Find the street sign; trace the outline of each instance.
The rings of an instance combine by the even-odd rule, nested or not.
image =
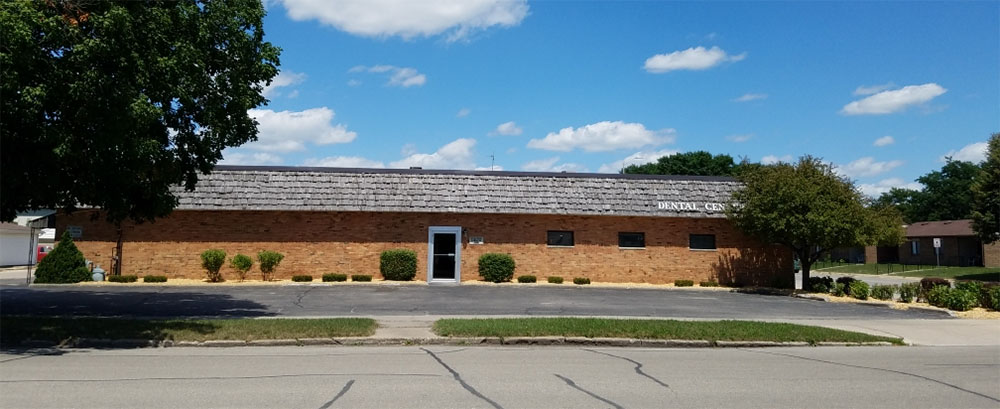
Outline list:
[[[933,244],[935,249],[936,261],[937,266],[940,267],[940,254],[941,242],[941,238],[933,238]]]
[[[941,246],[941,238],[933,238],[933,244],[934,248],[940,248]]]

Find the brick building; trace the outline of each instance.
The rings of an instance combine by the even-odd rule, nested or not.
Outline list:
[[[385,249],[408,248],[418,253],[418,280],[459,282],[478,279],[477,264],[479,255],[490,252],[511,253],[517,264],[516,275],[587,277],[600,282],[669,283],[676,279],[713,280],[750,285],[788,282],[792,279],[791,252],[747,238],[730,225],[723,214],[724,204],[739,184],[732,178],[556,173],[219,166],[211,175],[203,176],[193,193],[178,189],[179,207],[168,217],[152,223],[125,226],[123,274],[165,274],[171,277],[202,278],[199,254],[209,248],[254,255],[261,250],[274,250],[286,255],[277,272],[278,278],[299,274],[347,273],[379,275],[379,254]],[[86,257],[108,268],[115,243],[115,228],[84,210],[56,218],[59,233],[67,229],[79,236],[75,241]],[[227,266],[222,273],[232,276]]]
[[[940,264],[944,266],[971,266],[1000,267],[1000,242],[989,244],[982,243],[972,230],[971,220],[947,220],[949,221],[918,222],[905,226],[906,241],[898,247],[866,247],[866,262],[874,263],[930,264],[935,266],[940,256]],[[940,240],[939,254],[935,252],[934,241],[935,237]]]

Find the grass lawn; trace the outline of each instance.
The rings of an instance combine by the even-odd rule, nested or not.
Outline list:
[[[872,274],[914,277],[931,277],[952,278],[962,280],[1000,281],[1000,268],[970,267],[938,267],[931,265],[872,264],[847,264],[811,270],[811,275],[815,276],[824,273]]]
[[[791,324],[747,321],[692,321],[584,318],[505,318],[501,319],[441,319],[434,323],[433,331],[442,336],[491,336],[495,337],[548,336],[613,337],[649,339],[703,340],[801,342],[874,342],[881,341],[902,344],[900,339],[820,327]]]
[[[359,336],[369,336],[375,333],[375,320],[363,318],[306,319],[210,319],[188,320],[184,319],[148,320],[112,318],[6,317],[0,317],[0,343],[10,345],[26,339],[60,341],[75,338],[176,340],[180,341],[284,339]]]

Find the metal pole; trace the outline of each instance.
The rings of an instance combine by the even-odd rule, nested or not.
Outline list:
[[[29,227],[29,244],[28,261],[28,265],[26,279],[26,285],[31,285],[31,271],[33,266],[32,259],[32,255],[33,251],[37,251],[37,245],[33,242],[35,241],[34,236],[34,227]]]

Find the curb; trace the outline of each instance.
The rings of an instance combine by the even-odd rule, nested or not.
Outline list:
[[[614,347],[671,348],[753,348],[776,347],[842,346],[893,346],[888,342],[820,342],[813,344],[805,342],[679,340],[667,339],[601,338],[571,337],[473,337],[395,338],[380,338],[346,337],[344,338],[317,338],[254,340],[249,341],[231,340],[189,341],[126,339],[115,340],[82,338],[72,340],[62,344],[50,341],[38,340],[25,340],[18,346],[30,348],[55,348],[59,349],[80,348],[145,348],[196,347],[221,348],[230,347],[303,346],[327,345],[332,346],[404,346],[427,345],[467,346],[488,345],[525,346],[581,346]]]
[[[958,315],[953,311],[941,308],[930,306],[915,305],[906,303],[898,303],[898,304],[907,306],[907,309],[914,309],[928,312],[937,313],[951,317],[958,317]],[[832,302],[828,296],[817,294],[807,294],[793,294],[793,297],[803,299],[825,302]],[[857,300],[848,304],[851,304],[889,308],[891,309],[894,304]]]

